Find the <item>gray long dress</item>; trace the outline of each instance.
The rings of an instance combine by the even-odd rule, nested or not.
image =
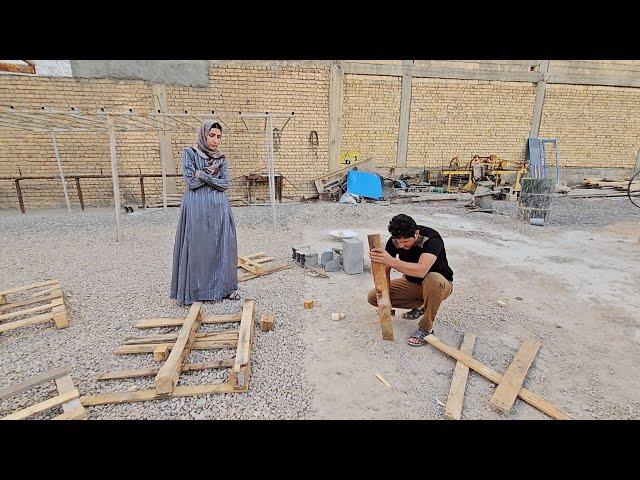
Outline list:
[[[170,296],[181,305],[188,305],[198,301],[219,301],[237,288],[237,242],[235,224],[226,193],[228,186],[228,168],[225,160],[218,175],[209,175],[204,171],[205,159],[199,151],[186,147],[182,157],[184,179],[187,185],[183,195],[174,246],[171,292]],[[201,178],[195,177],[195,170],[200,170]]]

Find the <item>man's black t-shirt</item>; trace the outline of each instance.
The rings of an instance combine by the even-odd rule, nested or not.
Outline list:
[[[438,232],[431,228],[418,225],[417,227],[420,235],[412,248],[408,250],[397,247],[394,239],[390,238],[385,246],[386,250],[392,257],[399,256],[400,260],[417,264],[422,253],[429,253],[435,255],[436,260],[428,272],[436,272],[441,274],[449,281],[453,282],[453,273],[447,262],[446,253],[443,241]],[[407,280],[421,284],[424,278],[422,278],[405,275]]]

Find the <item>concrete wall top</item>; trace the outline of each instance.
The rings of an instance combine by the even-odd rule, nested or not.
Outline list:
[[[94,60],[71,60],[71,69],[75,78],[106,78],[142,80],[155,83],[202,87],[209,86],[209,62],[204,60]]]

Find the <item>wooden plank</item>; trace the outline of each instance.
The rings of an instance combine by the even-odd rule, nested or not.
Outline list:
[[[54,299],[59,297],[55,295],[48,295],[43,297],[35,298],[31,298],[23,301],[12,303],[7,303],[3,305],[0,305],[0,312],[8,311],[18,307],[44,302],[49,302]]]
[[[54,419],[64,420],[79,419],[86,419],[88,414],[77,397],[67,402],[63,403],[62,406],[64,413]],[[61,395],[74,390],[75,387],[69,374],[55,379],[57,389],[59,394]]]
[[[69,374],[70,370],[67,368],[56,368],[32,377],[22,382],[6,388],[0,391],[0,400],[2,400],[19,394],[41,384]]]
[[[539,340],[530,338],[525,340],[521,345],[516,355],[507,369],[491,398],[490,405],[507,414],[511,409],[526,377],[528,371],[536,356],[541,344]]]
[[[17,318],[28,314],[45,311],[46,310],[50,310],[52,307],[51,303],[47,305],[45,305],[34,307],[27,309],[0,315],[0,322],[6,321],[10,319]]]
[[[454,371],[448,396],[444,412],[445,417],[458,421],[461,417],[465,390],[469,371],[469,367],[460,361],[457,361]],[[467,332],[464,336],[460,351],[472,357],[476,335]]]
[[[144,320],[135,325],[135,328],[141,329],[171,327],[181,327],[184,323],[184,318],[151,318],[153,319]],[[203,319],[201,323],[204,324],[216,324],[223,323],[240,322],[241,318],[241,314],[233,314],[231,315],[222,315],[210,316]]]
[[[36,69],[34,65],[26,65],[7,63],[0,63],[0,71],[4,72],[15,73],[29,74],[34,75],[36,74]]]
[[[161,368],[159,367],[151,367],[153,368],[130,370],[112,371],[101,375],[96,378],[97,381],[101,381],[123,379],[155,376]],[[197,371],[212,369],[229,368],[234,365],[234,359],[224,359],[222,360],[189,364],[183,365],[182,372]]]
[[[171,350],[175,344],[171,343],[164,343],[160,344],[154,343],[149,344],[127,345],[122,345],[113,353],[117,355],[128,354],[153,353],[157,347],[166,346]],[[229,348],[237,348],[238,340],[220,340],[208,341],[195,341],[191,349],[196,350],[222,349]]]
[[[42,315],[36,316],[28,319],[20,320],[15,321],[0,325],[0,333],[22,327],[36,324],[45,322],[53,319],[54,317],[53,313],[48,313]]]
[[[79,393],[77,389],[74,389],[65,393],[49,399],[27,408],[18,411],[1,418],[1,420],[19,420],[24,419],[41,412],[58,406],[75,398],[79,398]]]
[[[122,392],[93,395],[79,398],[84,407],[107,404],[115,404],[154,400],[159,399],[166,399],[167,397],[163,395],[159,395],[152,389],[147,390],[141,390],[130,392]],[[187,386],[179,386],[175,387],[169,398],[211,394],[216,393],[236,393],[237,391],[229,382],[217,384],[210,384]]]
[[[130,337],[126,338],[124,344],[129,345],[153,343],[166,343],[175,342],[179,334],[173,333],[168,334],[161,334],[142,337]],[[196,340],[230,340],[237,339],[238,335],[238,330],[229,330],[229,331],[202,333],[196,333]]]
[[[382,331],[382,339],[394,341],[393,328],[391,317],[391,303],[389,293],[389,288],[385,271],[385,266],[378,263],[372,262],[371,268],[377,295],[378,310]],[[368,235],[369,249],[378,248],[382,248],[380,234],[372,234]]]
[[[494,383],[499,385],[503,376],[472,357],[443,342],[432,334],[424,337],[424,340],[428,343],[457,360],[462,362],[470,368]],[[570,416],[541,397],[525,388],[521,388],[518,393],[518,397],[544,413],[555,419],[570,420]]]
[[[0,295],[7,295],[16,293],[45,286],[53,285],[58,283],[58,280],[50,280],[31,284],[28,285],[0,291]]]
[[[255,300],[245,300],[243,307],[242,318],[240,325],[238,342],[235,361],[230,377],[231,384],[235,387],[241,387],[245,386],[247,379],[243,376],[242,368],[248,364],[250,356],[251,346],[251,336],[253,329],[255,317]]]
[[[59,329],[68,327],[69,323],[66,308],[63,297],[61,296],[51,301],[53,320],[57,328]],[[58,293],[62,294],[61,289]]]
[[[239,265],[239,267],[244,269],[256,275],[262,275],[263,271],[262,267],[253,265],[246,259],[239,257],[238,261]]]
[[[155,389],[158,394],[170,394],[177,384],[182,366],[188,355],[196,339],[197,331],[204,316],[203,311],[203,306],[201,302],[196,302],[192,306],[186,319],[179,333],[168,359],[161,368],[155,378]]]

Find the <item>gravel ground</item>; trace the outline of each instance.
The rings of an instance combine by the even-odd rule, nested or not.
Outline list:
[[[432,349],[410,349],[404,342],[415,323],[395,320],[396,342],[382,342],[374,311],[362,300],[371,286],[371,275],[331,274],[331,280],[312,278],[296,266],[290,269],[239,284],[242,297],[257,299],[257,320],[262,313],[276,314],[276,329],[270,333],[254,332],[251,385],[246,394],[222,394],[136,403],[90,407],[90,419],[281,419],[318,418],[442,418],[439,401],[446,401],[453,364],[449,358]],[[109,370],[153,366],[151,355],[113,355],[114,350],[128,336],[142,334],[132,326],[143,318],[186,315],[187,309],[176,306],[168,296],[172,252],[178,209],[156,210],[123,215],[125,241],[116,243],[113,213],[109,208],[69,213],[63,210],[36,211],[25,214],[0,212],[1,235],[0,290],[56,277],[64,290],[71,326],[59,331],[48,323],[14,330],[0,336],[0,389],[59,365],[71,368],[73,381],[83,395],[152,387],[153,378],[97,382],[94,377]],[[574,332],[567,326],[549,330],[548,321],[523,302],[511,301],[508,310],[487,299],[487,289],[496,288],[489,274],[486,285],[479,285],[473,270],[495,268],[495,262],[485,254],[473,255],[474,242],[552,241],[556,237],[578,231],[588,232],[622,222],[638,222],[640,211],[624,199],[559,199],[555,203],[553,223],[543,229],[514,221],[515,203],[493,202],[499,214],[468,213],[456,202],[434,202],[416,205],[344,205],[324,203],[278,206],[280,231],[272,233],[268,207],[234,207],[241,255],[264,250],[278,263],[290,261],[292,244],[327,244],[326,232],[332,228],[350,228],[383,232],[390,217],[401,212],[430,220],[450,240],[456,275],[454,294],[441,311],[435,333],[446,342],[458,346],[466,330],[478,334],[474,356],[499,372],[505,370],[523,338],[533,332],[544,344],[525,384],[580,417],[590,410],[602,418],[640,417],[638,397],[623,397],[618,405],[602,396],[606,386],[586,362],[594,352],[577,338],[569,354],[562,347],[569,337],[556,337],[556,332]],[[472,374],[467,387],[467,399],[463,418],[503,418],[486,406],[492,390],[490,383]],[[48,397],[55,391],[53,382],[0,403],[0,416]],[[211,370],[181,375],[180,384],[227,381],[228,370]],[[206,314],[239,313],[242,301],[205,302]],[[515,418],[547,418],[519,401],[509,416]],[[229,357],[234,351],[192,352],[189,362]],[[394,386],[387,390],[371,373],[372,365]],[[348,321],[331,322],[330,312],[349,310]],[[319,300],[320,306],[308,312],[301,306],[304,297]],[[557,377],[571,373],[580,377],[562,384]],[[37,416],[48,419],[61,409]],[[221,329],[207,325],[207,331]]]

